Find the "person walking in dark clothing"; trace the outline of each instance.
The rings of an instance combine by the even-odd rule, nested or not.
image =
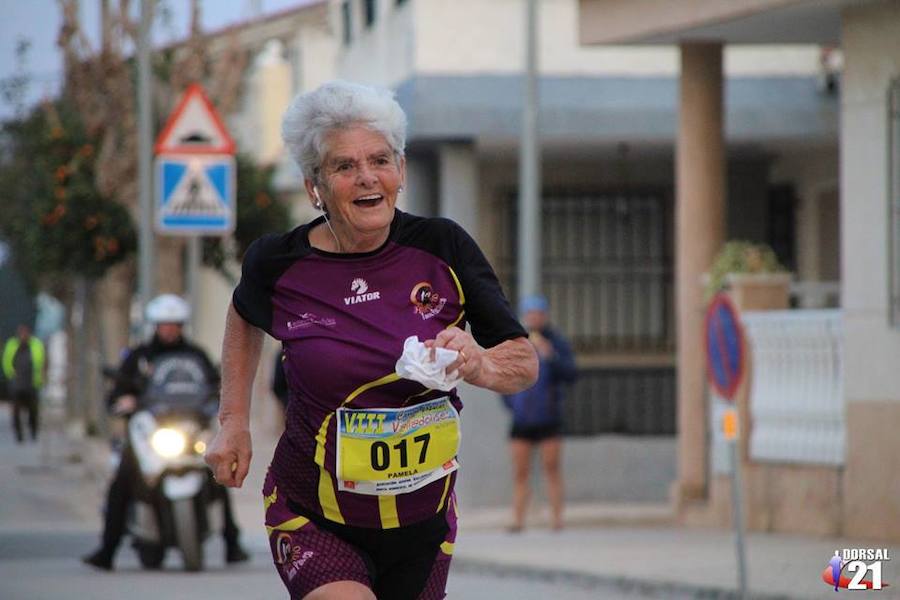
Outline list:
[[[13,423],[16,439],[21,444],[24,440],[21,412],[27,412],[29,428],[32,440],[36,440],[39,426],[38,397],[40,389],[43,385],[46,372],[46,360],[44,344],[39,339],[31,335],[31,328],[26,324],[19,324],[16,336],[10,338],[5,345],[2,358],[2,367],[9,384],[13,410]]]

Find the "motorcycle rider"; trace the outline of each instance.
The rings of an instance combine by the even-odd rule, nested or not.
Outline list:
[[[109,397],[111,413],[128,418],[139,409],[139,402],[152,362],[167,353],[194,354],[203,365],[208,382],[218,385],[219,375],[204,351],[183,337],[183,324],[190,319],[190,306],[184,299],[172,294],[163,294],[148,302],[146,313],[148,321],[155,325],[155,334],[150,341],[136,347],[128,353],[118,370],[115,385]],[[81,558],[85,563],[103,570],[112,570],[113,558],[125,531],[127,515],[132,499],[134,481],[140,474],[138,463],[130,444],[126,444],[116,473],[108,489],[102,544],[98,550]],[[239,531],[232,514],[230,498],[226,488],[220,486],[224,508],[224,537],[226,544],[226,562],[231,563],[246,561],[249,557],[239,543]]]

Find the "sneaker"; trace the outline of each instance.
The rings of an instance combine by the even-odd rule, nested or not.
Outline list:
[[[227,544],[226,555],[226,563],[238,563],[247,561],[250,557],[238,542]]]
[[[82,557],[82,561],[86,564],[102,570],[108,571],[112,570],[112,557],[113,556],[101,549],[91,554]]]

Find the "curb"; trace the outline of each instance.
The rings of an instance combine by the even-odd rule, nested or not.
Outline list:
[[[451,571],[499,577],[507,577],[553,584],[565,584],[566,586],[587,590],[612,587],[626,594],[639,594],[645,597],[676,598],[699,598],[713,600],[801,600],[795,597],[748,592],[744,597],[735,589],[721,588],[672,582],[639,579],[566,570],[519,565],[512,565],[479,560],[453,557]]]

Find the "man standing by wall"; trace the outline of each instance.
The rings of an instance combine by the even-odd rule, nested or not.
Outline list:
[[[13,404],[13,423],[16,439],[20,444],[24,441],[21,420],[21,412],[27,409],[31,439],[36,441],[38,429],[38,393],[44,382],[46,367],[45,351],[43,343],[37,338],[32,336],[30,326],[23,323],[17,327],[17,334],[6,342],[2,358],[2,367],[10,388],[10,397]]]

